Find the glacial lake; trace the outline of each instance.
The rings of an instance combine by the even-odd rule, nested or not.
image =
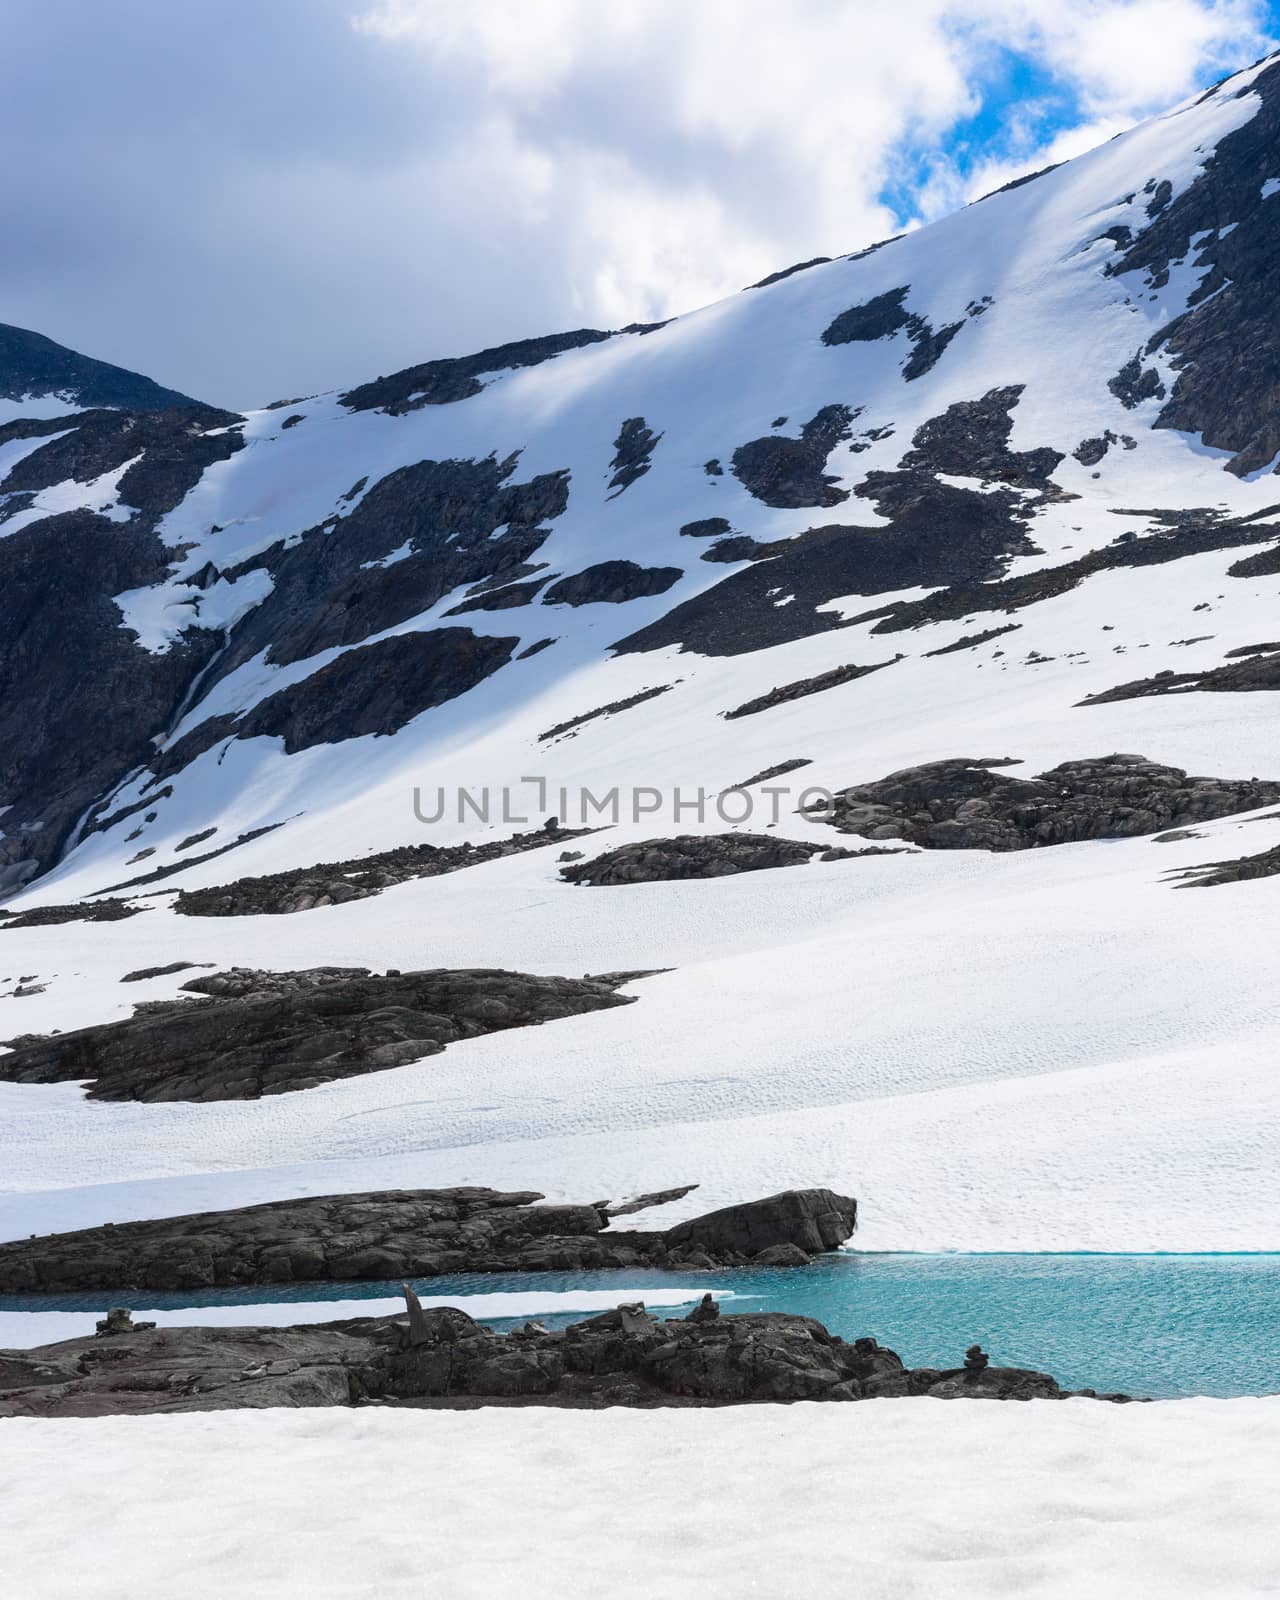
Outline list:
[[[469,1274],[414,1281],[424,1301],[456,1303],[501,1332],[534,1318],[549,1327],[563,1326],[617,1300],[651,1297],[658,1317],[681,1316],[707,1288],[716,1293],[725,1312],[776,1310],[811,1315],[848,1339],[869,1333],[913,1366],[958,1366],[966,1346],[979,1341],[996,1363],[1049,1371],[1064,1385],[1164,1398],[1204,1395],[1224,1397],[1280,1392],[1280,1255],[1073,1255],[861,1254],[853,1252],[826,1257],[803,1269],[741,1269],[701,1273],[622,1270],[589,1273]],[[192,1308],[217,1308],[215,1320],[253,1322],[269,1307],[271,1322],[287,1320],[288,1305],[299,1305],[299,1320],[322,1320],[324,1302],[346,1302],[333,1316],[359,1315],[352,1302],[400,1299],[398,1283],[345,1283],[201,1291],[197,1294],[127,1293],[0,1297],[0,1345],[42,1342],[40,1313],[77,1313],[47,1318],[49,1340],[93,1330],[88,1314],[101,1315],[109,1303],[172,1314]],[[562,1310],[570,1294],[579,1304]]]

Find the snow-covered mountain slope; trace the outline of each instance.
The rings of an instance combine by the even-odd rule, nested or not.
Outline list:
[[[869,252],[801,267],[667,325],[528,341],[236,417],[207,409],[49,413],[47,399],[0,429],[0,856],[12,925],[0,929],[0,1039],[97,1025],[179,992],[185,971],[122,984],[125,973],[180,961],[259,967],[506,967],[543,975],[666,970],[627,985],[634,1004],[451,1043],[442,1055],[263,1100],[98,1104],[74,1084],[1,1083],[5,1235],[308,1192],[467,1181],[527,1186],[578,1199],[701,1179],[684,1211],[803,1180],[862,1196],[862,1244],[876,1247],[1263,1248],[1280,1238],[1275,982],[1280,885],[1267,871],[1188,894],[1173,873],[1280,846],[1280,625],[1280,333],[1280,61],[1270,60],[1099,149]],[[652,855],[618,870],[650,881],[574,884],[561,878],[558,848],[495,849],[548,819],[604,830],[571,844],[588,859],[641,839],[749,834],[866,854],[679,881]],[[439,877],[402,846],[495,846]],[[57,920],[107,892],[140,911],[120,921]],[[370,882],[349,877],[360,857],[395,851]]]

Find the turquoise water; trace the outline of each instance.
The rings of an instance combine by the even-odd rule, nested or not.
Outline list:
[[[500,1292],[530,1294],[531,1311],[517,1318],[484,1318],[499,1331],[520,1325],[531,1315],[548,1326],[561,1326],[590,1313],[546,1313],[533,1310],[538,1293],[611,1288],[636,1292],[672,1285],[729,1292],[725,1311],[781,1310],[814,1316],[847,1339],[870,1333],[913,1366],[958,1366],[966,1346],[979,1341],[997,1364],[1027,1366],[1052,1373],[1063,1385],[1168,1398],[1198,1395],[1229,1396],[1280,1392],[1280,1255],[1157,1256],[850,1254],[826,1257],[800,1270],[756,1269],[701,1273],[618,1271],[587,1273],[473,1274],[416,1281],[421,1294],[439,1297]],[[139,1308],[397,1297],[398,1283],[348,1283],[162,1294],[0,1297],[0,1311],[94,1310],[100,1314],[107,1300]],[[685,1306],[657,1307],[659,1317],[682,1315]]]

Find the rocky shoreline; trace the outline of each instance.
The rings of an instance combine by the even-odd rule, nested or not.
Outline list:
[[[407,1317],[374,1317],[287,1328],[133,1327],[127,1312],[110,1313],[95,1335],[23,1351],[0,1351],[0,1417],[108,1416],[277,1407],[381,1405],[462,1409],[494,1404],[578,1407],[695,1407],[928,1396],[945,1399],[1030,1400],[1084,1396],[1126,1402],[1131,1396],[1064,1390],[1049,1374],[996,1366],[974,1345],[957,1368],[910,1368],[870,1336],[847,1342],[810,1317],[779,1313],[723,1315],[709,1294],[684,1318],[661,1321],[639,1304],[624,1305],[551,1332],[534,1321],[504,1336],[484,1327],[455,1306],[422,1310],[412,1290],[406,1289]]]
[[[515,1272],[645,1268],[696,1270],[746,1265],[796,1267],[844,1243],[856,1229],[857,1201],[825,1189],[795,1190],[721,1209],[662,1230],[614,1229],[612,1218],[683,1197],[694,1185],[620,1203],[544,1206],[537,1191],[503,1192],[480,1188],[371,1192],[290,1200],[223,1211],[116,1224],[0,1244],[0,1294],[174,1290],[316,1282],[401,1280],[464,1272]]]

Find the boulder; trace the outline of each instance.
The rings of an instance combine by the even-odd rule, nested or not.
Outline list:
[[[714,1252],[728,1251],[752,1257],[775,1246],[794,1246],[810,1254],[838,1248],[856,1229],[857,1201],[825,1189],[791,1190],[767,1198],[728,1207],[668,1228],[663,1238],[671,1251],[686,1246]]]

